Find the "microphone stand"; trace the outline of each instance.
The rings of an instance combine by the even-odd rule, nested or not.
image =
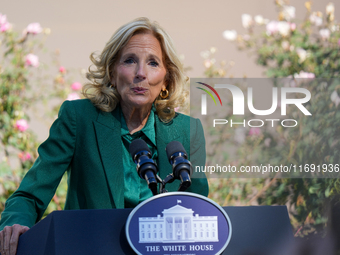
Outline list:
[[[161,184],[160,185],[159,190],[159,194],[166,193],[169,191],[165,189],[165,185],[168,183],[171,183],[176,179],[172,172],[170,175],[169,173],[163,181],[157,174],[156,177],[157,183]],[[179,190],[179,191],[183,191],[186,190],[187,186],[181,184]]]
[[[165,179],[163,181],[158,175],[157,177],[157,181],[159,181],[160,185],[159,192],[160,194],[168,192],[165,188],[165,185],[168,183],[172,183],[175,179],[174,175],[172,173],[168,175],[167,175]]]

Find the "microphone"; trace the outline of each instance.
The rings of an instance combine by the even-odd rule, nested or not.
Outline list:
[[[179,188],[179,191],[184,191],[191,185],[191,181],[190,176],[191,175],[193,171],[192,166],[190,162],[187,158],[187,154],[183,146],[180,142],[176,141],[171,141],[166,147],[166,151],[168,159],[171,165],[172,165],[174,178],[181,180],[181,184]]]
[[[134,162],[137,164],[136,169],[138,173],[138,174],[141,178],[146,180],[149,188],[152,191],[153,195],[157,195],[157,181],[155,177],[156,176],[158,171],[157,167],[155,163],[152,159],[151,156],[152,156],[147,144],[144,140],[140,139],[136,139],[130,144],[129,149],[131,155]]]

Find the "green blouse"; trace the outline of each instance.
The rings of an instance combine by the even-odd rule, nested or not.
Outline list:
[[[131,156],[129,152],[129,147],[132,141],[136,139],[143,139],[147,144],[150,150],[152,155],[152,159],[156,162],[158,156],[156,148],[155,121],[154,117],[154,113],[155,112],[151,111],[146,124],[141,130],[134,133],[135,134],[130,134],[123,114],[121,111],[121,139],[123,151],[124,180],[124,208],[133,208],[141,202],[151,197],[152,197],[152,193],[148,187],[147,182],[143,179],[140,178],[136,170],[136,165],[133,161]]]

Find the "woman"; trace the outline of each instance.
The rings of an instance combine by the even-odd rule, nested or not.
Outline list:
[[[205,147],[203,131],[200,121],[175,112],[174,108],[183,105],[186,99],[186,94],[183,87],[188,78],[184,77],[182,66],[176,54],[170,36],[156,23],[151,23],[147,18],[139,18],[121,27],[112,37],[99,57],[90,56],[96,68],[88,72],[87,77],[91,82],[84,87],[83,92],[87,99],[64,102],[60,109],[58,118],[52,125],[49,138],[38,148],[39,157],[22,182],[19,188],[8,200],[0,222],[0,243],[2,254],[15,254],[19,235],[23,233],[40,220],[54,193],[65,171],[68,171],[68,190],[65,209],[95,209],[135,207],[140,202],[152,196],[145,181],[139,178],[128,150],[130,143],[135,139],[144,139],[150,148],[153,158],[158,164],[159,174],[162,179],[173,171],[166,157],[165,146],[174,139],[180,141],[189,154],[191,162],[195,165],[205,165]],[[195,176],[188,191],[208,195],[208,186],[205,176]],[[166,186],[170,192],[178,189],[179,181]]]

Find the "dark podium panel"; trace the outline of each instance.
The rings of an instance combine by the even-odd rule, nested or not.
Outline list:
[[[114,209],[110,210],[86,210],[64,211],[56,211],[52,213],[20,237],[17,255],[35,255],[46,254],[51,255],[98,254],[102,255],[111,254],[135,254],[128,244],[125,235],[125,223],[132,209]],[[229,244],[223,254],[239,255],[262,254],[273,254],[280,255],[280,246],[292,242],[293,236],[286,206],[255,206],[253,207],[223,207],[229,216],[232,226],[232,236]]]

